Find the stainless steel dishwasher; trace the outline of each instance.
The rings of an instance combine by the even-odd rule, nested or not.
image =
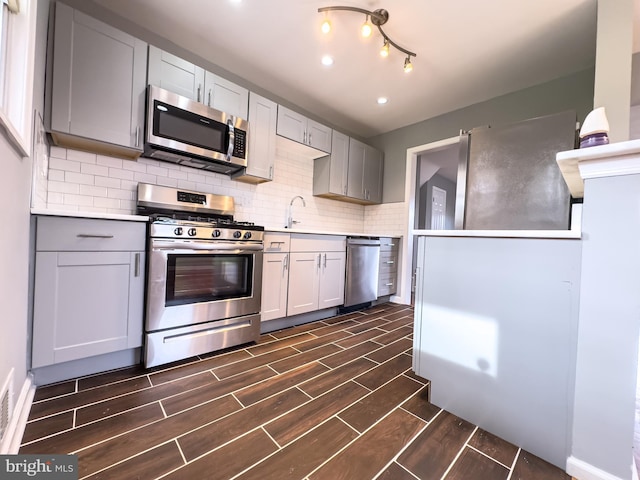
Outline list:
[[[380,247],[380,241],[379,237],[347,237],[345,301],[344,308],[367,303],[377,299]]]

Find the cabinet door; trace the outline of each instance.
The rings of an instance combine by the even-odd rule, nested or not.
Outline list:
[[[310,252],[292,252],[290,255],[290,267],[288,292],[287,315],[289,316],[314,311],[318,309],[319,275],[321,253]]]
[[[202,102],[204,95],[204,70],[194,64],[162,50],[154,46],[149,45],[148,72],[148,84],[154,85],[188,98],[194,101]]]
[[[330,180],[330,191],[337,194],[346,195],[347,193],[348,166],[349,154],[349,137],[346,135],[334,130],[332,135]]]
[[[332,129],[313,120],[307,119],[307,144],[312,147],[330,154],[332,150]]]
[[[347,190],[347,196],[358,199],[364,200],[364,171],[365,153],[366,145],[360,141],[350,138],[349,143],[348,179]]]
[[[249,140],[246,174],[266,180],[273,180],[273,171],[276,153],[276,138],[277,104],[252,92],[249,97]]]
[[[288,253],[270,253],[263,256],[262,304],[261,313],[261,320],[264,321],[287,316],[287,307],[288,269]]]
[[[147,44],[131,36],[58,2],[55,11],[55,20],[51,106],[51,130],[142,151],[142,131],[144,124],[144,97],[146,82]]]
[[[369,201],[372,203],[382,203],[382,184],[383,162],[382,152],[368,145],[365,145],[365,152],[363,173],[364,199]]]
[[[34,295],[33,368],[136,347],[142,345],[142,329],[144,278],[144,252],[36,252],[36,261]]]
[[[305,143],[306,137],[306,126],[307,118],[283,106],[279,105],[278,107],[277,126],[277,134],[284,137],[299,143]]]
[[[322,263],[320,273],[319,295],[318,308],[320,309],[332,307],[344,304],[345,268],[346,252],[328,252],[322,253]]]
[[[221,111],[244,119],[248,119],[248,102],[249,94],[248,90],[210,72],[205,71],[205,96],[202,102],[213,108]]]

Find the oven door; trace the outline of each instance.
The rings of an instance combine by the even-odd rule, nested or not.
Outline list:
[[[247,242],[224,242],[189,240],[151,239],[149,257],[146,328],[147,332],[208,322],[259,313],[261,305],[261,292],[263,245]]]

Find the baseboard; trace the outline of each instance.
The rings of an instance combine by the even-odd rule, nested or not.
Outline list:
[[[33,380],[33,376],[30,372],[26,378],[21,390],[15,406],[13,415],[5,436],[0,446],[0,454],[17,454],[20,446],[32,404],[36,388]]]
[[[572,456],[567,459],[567,465],[566,472],[573,477],[579,480],[627,480],[611,474]],[[633,468],[633,463],[632,461],[629,468]]]

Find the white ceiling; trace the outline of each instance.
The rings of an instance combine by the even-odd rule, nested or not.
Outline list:
[[[101,5],[213,63],[351,133],[366,137],[386,132],[497,96],[567,75],[593,66],[595,59],[596,20],[596,0],[246,0],[95,0]],[[352,12],[330,12],[334,32],[328,36],[321,35],[319,27],[323,18],[317,8],[332,5],[352,6],[372,10],[383,8],[389,11],[389,20],[383,29],[394,42],[416,53],[413,73],[405,74],[402,69],[404,55],[392,48],[390,58],[383,59],[377,54],[383,40],[376,30],[369,41],[362,41],[357,34],[365,16]],[[327,52],[336,58],[333,66],[324,68],[319,59]],[[375,103],[378,96],[387,96],[390,102],[382,106]]]

